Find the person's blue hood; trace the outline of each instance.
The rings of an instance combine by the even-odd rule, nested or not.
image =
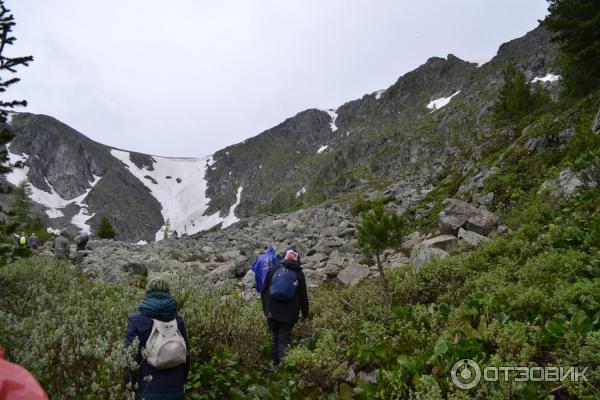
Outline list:
[[[266,254],[273,256],[275,256],[276,252],[274,248],[272,247],[274,246],[269,245],[265,253]]]

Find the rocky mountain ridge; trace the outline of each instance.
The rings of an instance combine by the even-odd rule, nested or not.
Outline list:
[[[451,173],[467,174],[472,159],[499,140],[510,140],[512,133],[508,131],[505,139],[488,137],[491,130],[490,113],[506,64],[516,64],[531,79],[542,77],[551,72],[556,50],[544,28],[538,28],[523,37],[502,45],[496,57],[481,67],[450,55],[446,58],[433,57],[421,66],[399,78],[390,88],[347,103],[334,110],[307,110],[242,143],[227,147],[204,159],[195,159],[186,176],[178,176],[177,168],[170,159],[113,149],[93,141],[51,117],[24,113],[14,114],[10,123],[17,136],[8,147],[14,160],[23,159],[27,167],[6,178],[13,184],[25,178],[30,182],[34,200],[43,205],[49,226],[56,228],[90,226],[94,231],[102,215],[110,218],[121,240],[150,242],[160,238],[166,224],[180,233],[191,234],[220,224],[228,225],[239,219],[262,214],[287,212],[317,205],[340,196],[377,196],[383,193],[402,193],[402,212],[417,202],[409,195],[415,191],[430,190]],[[543,84],[555,91],[556,85],[549,81]]]

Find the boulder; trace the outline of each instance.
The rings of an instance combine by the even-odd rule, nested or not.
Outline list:
[[[449,234],[456,235],[462,226],[469,230],[485,235],[497,225],[498,221],[496,216],[492,213],[485,209],[479,209],[461,200],[455,199],[445,199],[442,205],[443,208],[439,215],[441,232]]]
[[[411,253],[411,259],[414,264],[416,269],[418,270],[424,265],[430,261],[435,258],[444,258],[450,255],[446,251],[439,248],[433,247],[416,247],[417,251],[414,251],[414,253]]]
[[[403,267],[409,265],[411,262],[410,258],[405,257],[402,253],[395,253],[388,257],[387,261],[384,265],[383,268],[387,270],[390,269],[394,269]]]
[[[592,127],[592,131],[596,134],[600,134],[600,110],[599,110],[594,119]]]
[[[570,169],[568,168],[561,171],[556,179],[549,180],[544,182],[539,189],[538,194],[546,197],[550,200],[561,199],[568,200],[575,195],[579,188],[585,186],[584,182]]]
[[[401,248],[405,250],[412,250],[413,247],[424,239],[424,235],[417,231],[414,232],[402,238]]]
[[[411,257],[412,259],[412,254],[422,247],[433,247],[441,249],[447,251],[451,249],[457,242],[457,237],[450,235],[440,235],[423,241],[416,245],[411,252]]]
[[[439,215],[440,228],[443,233],[456,234],[461,226],[462,227],[477,210],[475,207],[463,201],[456,199],[446,199],[442,204],[442,210]]]
[[[338,237],[342,238],[347,237],[354,237],[356,230],[355,228],[348,228],[338,233]]]
[[[215,283],[219,281],[222,281],[236,278],[236,266],[234,262],[228,262],[224,263],[206,275],[206,280]]]
[[[476,213],[470,217],[468,221],[464,225],[465,229],[484,235],[488,234],[490,231],[496,227],[498,223],[498,219],[494,214],[489,211],[485,209],[478,209]]]
[[[313,288],[321,286],[326,281],[327,277],[326,275],[320,272],[313,270],[305,270],[304,272],[306,279],[307,286],[310,288]]]
[[[251,269],[249,270],[248,270],[244,276],[241,281],[242,287],[245,289],[250,289],[255,287],[255,273]]]
[[[331,253],[327,262],[328,265],[344,266],[345,262],[338,249],[334,249]]]
[[[319,263],[328,260],[329,258],[328,256],[322,253],[317,253],[305,258],[305,261],[309,263]],[[303,263],[304,261],[304,259],[302,259]]]
[[[369,276],[370,272],[369,267],[357,263],[355,263],[345,268],[339,273],[337,277],[339,281],[346,285],[353,286],[362,280]]]
[[[469,247],[473,248],[477,247],[481,244],[489,240],[488,238],[475,232],[470,231],[460,228],[458,234],[458,238],[466,243]]]
[[[329,278],[333,278],[337,276],[342,268],[342,267],[336,264],[327,263],[324,267],[316,269],[316,273],[322,274],[328,277]]]

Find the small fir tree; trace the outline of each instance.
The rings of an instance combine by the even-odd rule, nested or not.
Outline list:
[[[22,226],[29,226],[31,221],[30,220],[30,212],[32,205],[29,197],[31,190],[29,187],[29,182],[23,181],[18,185],[14,191],[14,199],[12,204],[11,211],[13,215],[13,221],[17,223]]]
[[[531,88],[522,71],[518,70],[512,66],[508,66],[503,73],[504,82],[497,99],[493,112],[495,119],[500,120],[504,120],[515,121],[519,119],[531,110],[532,106],[532,101]]]
[[[116,237],[116,233],[112,225],[108,219],[107,217],[102,217],[99,223],[97,234],[99,238],[106,239],[113,239]]]
[[[372,259],[374,257],[383,283],[386,297],[391,301],[391,297],[388,282],[383,270],[381,259],[381,254],[387,249],[399,247],[401,241],[403,226],[403,220],[400,215],[386,211],[383,204],[375,204],[370,211],[361,213],[361,223],[357,226],[358,234],[358,245],[365,256]]]

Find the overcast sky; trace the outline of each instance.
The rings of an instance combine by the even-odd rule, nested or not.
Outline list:
[[[15,13],[17,43],[10,52],[35,56],[35,62],[20,72],[21,82],[10,89],[8,95],[29,100],[27,111],[52,115],[95,140],[116,147],[165,156],[203,156],[257,134],[308,108],[335,108],[347,101],[389,86],[400,76],[423,63],[431,56],[446,56],[449,52],[469,61],[485,61],[492,57],[501,43],[523,35],[534,27],[546,13],[546,0],[236,0],[211,1],[201,0],[7,0],[6,4]]]

